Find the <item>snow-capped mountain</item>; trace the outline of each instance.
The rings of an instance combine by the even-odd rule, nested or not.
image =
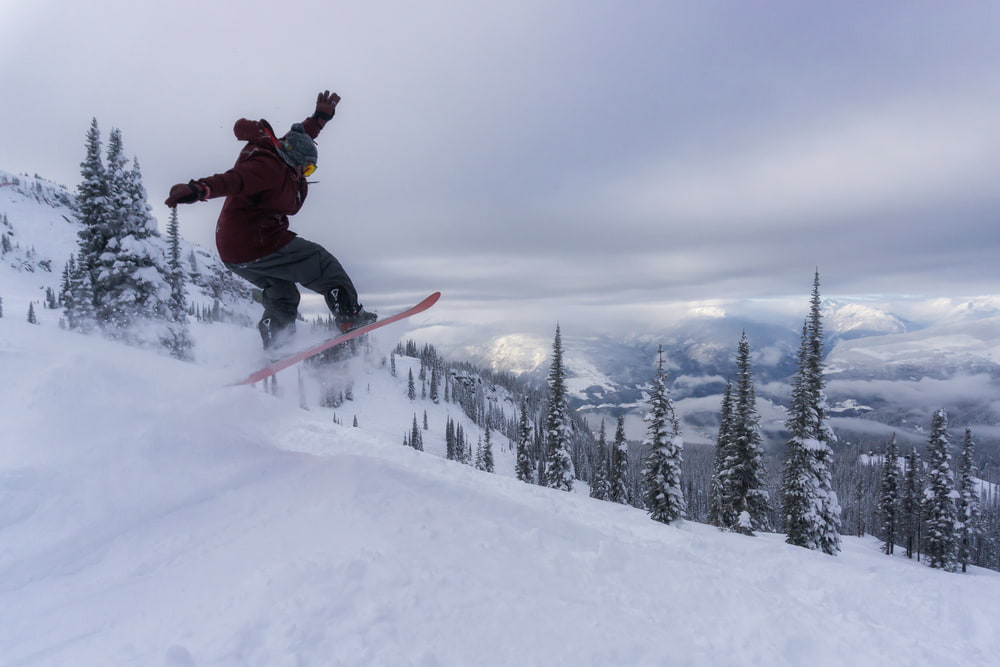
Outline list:
[[[925,439],[924,431],[934,410],[944,406],[958,423],[973,425],[979,434],[983,451],[1000,453],[1000,402],[1000,319],[993,314],[994,300],[987,297],[976,299],[936,300],[906,306],[912,317],[903,317],[871,304],[826,300],[823,305],[827,349],[828,399],[835,426],[845,442],[888,438],[894,431],[916,443]],[[625,413],[628,437],[638,440],[644,437],[645,390],[653,374],[658,345],[663,345],[670,377],[672,395],[690,441],[713,443],[724,384],[734,373],[737,342],[744,331],[751,342],[754,375],[762,423],[772,449],[782,443],[784,419],[801,331],[794,322],[766,322],[714,312],[688,318],[658,332],[629,338],[579,338],[563,330],[564,359],[575,408],[590,416],[592,424]],[[506,359],[520,360],[505,367],[541,381],[547,373],[552,341],[530,336],[507,337],[501,346],[485,345],[465,351],[482,362],[490,359],[503,370]],[[490,357],[492,349],[504,349],[503,357]],[[803,318],[809,303],[803,297]]]

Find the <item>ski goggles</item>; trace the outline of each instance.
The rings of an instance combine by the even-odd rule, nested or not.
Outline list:
[[[316,171],[317,167],[316,163],[309,163],[305,165],[303,171],[303,175],[307,177],[311,175]]]

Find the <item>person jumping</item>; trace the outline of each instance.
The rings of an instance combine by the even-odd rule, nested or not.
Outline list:
[[[227,268],[261,289],[264,311],[258,326],[265,350],[271,349],[285,342],[294,330],[301,296],[296,283],[322,295],[342,333],[373,322],[378,316],[365,310],[358,300],[357,290],[340,262],[322,246],[298,236],[289,229],[289,217],[300,210],[308,192],[307,178],[316,170],[318,153],[314,139],[334,115],[341,96],[325,91],[318,94],[314,113],[301,123],[295,123],[284,136],[278,138],[267,120],[237,119],[234,128],[236,139],[246,142],[233,167],[224,173],[173,185],[165,202],[168,207],[221,197],[226,197],[216,226],[216,243],[220,258]]]

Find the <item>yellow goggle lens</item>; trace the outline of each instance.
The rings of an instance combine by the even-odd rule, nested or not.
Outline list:
[[[313,163],[308,163],[305,167],[303,171],[303,176],[309,176],[313,174],[316,170],[317,166]]]

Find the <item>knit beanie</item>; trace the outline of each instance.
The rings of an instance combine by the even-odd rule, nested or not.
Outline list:
[[[279,140],[279,153],[286,163],[293,167],[309,164],[316,164],[318,155],[316,145],[312,138],[307,134],[301,123],[294,123],[287,134]]]

